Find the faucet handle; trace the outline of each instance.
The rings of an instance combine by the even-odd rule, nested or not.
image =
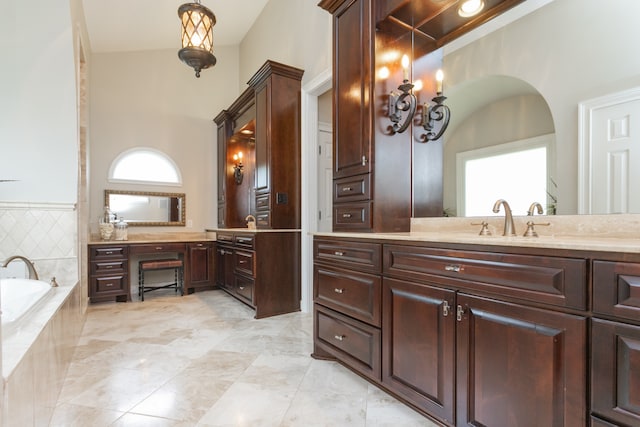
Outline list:
[[[534,223],[533,221],[529,221],[525,224],[527,224],[527,229],[523,235],[523,237],[538,237],[538,235],[534,228],[535,225],[544,226],[548,226],[551,224],[549,223]]]
[[[481,225],[482,227],[479,233],[479,235],[485,236],[489,236],[493,234],[491,232],[488,228],[488,222],[484,221],[483,221],[479,223],[471,223],[471,225]]]

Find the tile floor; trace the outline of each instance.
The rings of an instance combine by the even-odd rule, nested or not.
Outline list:
[[[430,421],[337,363],[312,359],[312,318],[310,314],[296,313],[255,320],[250,309],[221,291],[202,292],[181,297],[156,291],[143,302],[91,305],[88,310],[86,323],[51,421],[51,426],[151,426],[155,427],[198,426],[436,426]]]

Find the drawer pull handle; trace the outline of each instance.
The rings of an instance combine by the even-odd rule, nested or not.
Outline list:
[[[244,290],[246,288],[243,286],[239,286],[240,291],[241,290]]]
[[[108,283],[104,286],[109,287],[111,287],[115,285],[112,283]]]
[[[110,255],[114,253],[111,251],[106,251],[105,253],[106,255]]]
[[[462,317],[465,313],[465,312],[464,308],[460,305],[458,305],[457,308],[456,314],[456,318],[458,322],[462,321]]]
[[[446,271],[456,272],[457,273],[462,271],[465,269],[460,265],[448,265],[444,267]]]
[[[240,260],[239,263],[241,264],[245,264],[248,262],[245,260]]]
[[[352,214],[348,213],[343,213],[342,216],[344,218],[351,218],[352,216]]]
[[[449,306],[448,301],[445,300],[443,303],[443,316],[446,317],[448,316],[449,312],[451,307]]]
[[[111,269],[114,267],[111,265],[106,266],[107,269]]]
[[[342,190],[344,192],[352,191],[352,188],[350,187],[343,187]]]
[[[334,255],[339,256],[344,256],[344,252],[339,251],[335,251],[334,254]]]
[[[164,248],[162,247],[155,247],[156,250],[161,250]]]
[[[345,335],[335,335],[334,338],[339,341],[343,341],[346,337]]]
[[[198,244],[195,246],[201,247],[204,245],[202,244]]]
[[[344,289],[338,288],[334,288],[334,292],[340,294],[342,294],[344,291]]]

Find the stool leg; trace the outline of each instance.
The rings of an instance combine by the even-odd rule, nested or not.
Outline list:
[[[140,269],[139,272],[139,296],[142,302],[143,300],[144,302],[144,270]]]
[[[183,267],[179,267],[179,279],[180,293],[182,297],[184,294],[184,271]]]

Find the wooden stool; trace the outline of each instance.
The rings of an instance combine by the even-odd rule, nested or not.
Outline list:
[[[184,295],[183,284],[183,261],[180,259],[164,259],[158,260],[139,261],[139,272],[138,295],[143,302],[144,300],[144,293],[160,289],[175,289],[176,294],[180,290],[180,296]],[[166,285],[155,285],[151,284],[151,286],[145,284],[144,276],[145,272],[149,271],[170,270],[168,269],[174,270],[174,282]]]

